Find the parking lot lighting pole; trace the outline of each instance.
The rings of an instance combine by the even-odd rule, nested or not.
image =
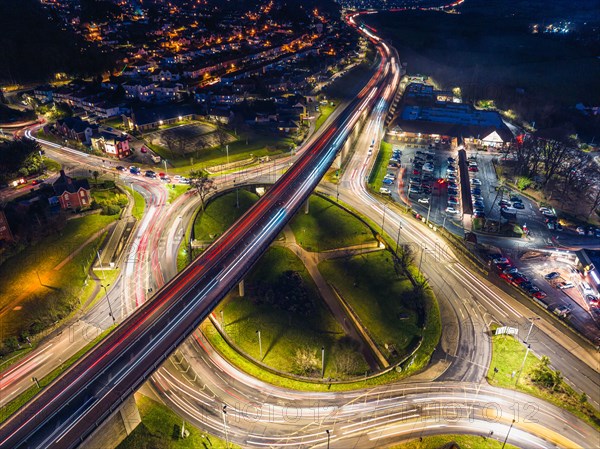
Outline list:
[[[505,439],[502,446],[502,449],[504,449],[506,444],[511,430],[515,422],[515,419],[513,419],[508,431]]]
[[[385,218],[387,203],[384,203],[383,211],[383,215],[381,229],[381,233],[383,236],[384,232],[384,228]]]
[[[226,449],[230,448],[229,447],[228,435],[227,422],[226,416],[227,412],[226,410],[227,406],[226,404],[223,404],[222,411],[223,420],[225,437],[226,443]]]
[[[327,449],[331,448],[330,447],[330,430],[328,429],[326,430],[327,436]]]
[[[324,378],[325,364],[325,349],[323,345],[321,349],[322,353],[322,378]]]

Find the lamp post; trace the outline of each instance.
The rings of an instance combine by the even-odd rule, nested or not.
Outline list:
[[[324,378],[325,364],[325,349],[323,345],[321,349],[322,353],[322,378]]]
[[[227,411],[226,412],[227,405],[225,404],[223,404],[222,411],[223,422],[224,426],[224,430],[226,442],[226,449],[230,448],[229,447],[228,436],[227,421],[226,417]]]
[[[506,444],[511,430],[515,422],[515,419],[513,419],[510,426],[504,441],[502,447],[502,449],[504,449]]]
[[[526,352],[519,371],[517,375],[515,383],[515,387],[517,386],[520,376],[524,368],[525,363],[531,346],[530,344],[527,344],[527,347]]]
[[[400,222],[399,221],[398,230],[396,244],[396,251],[395,249],[396,255],[398,254],[399,244],[400,233],[402,228],[402,223]]]
[[[163,161],[165,169],[165,175],[169,176],[168,175],[167,166],[167,161],[165,158]]]
[[[327,449],[329,449],[330,445],[330,430],[328,429],[326,429],[327,437]]]
[[[97,250],[97,256],[99,265],[102,272],[102,277],[105,281],[105,275],[101,260],[100,255],[100,250]]]
[[[385,203],[383,207],[383,213],[381,229],[381,233],[383,236],[384,232],[384,227],[386,211],[387,203]]]
[[[262,355],[262,347],[261,332],[262,331],[258,330],[256,332],[258,336],[259,348],[260,358],[262,361],[263,356]]]
[[[229,146],[227,143],[226,148],[226,152],[227,164],[229,164]]]
[[[540,317],[531,317],[527,319],[531,321],[531,324],[524,342],[526,345],[529,341],[529,338],[533,328],[534,324],[534,323],[536,320],[540,320]]]
[[[109,308],[109,314],[111,317],[113,321],[114,324],[116,320],[114,315],[112,309],[108,294],[107,289],[108,286],[110,286],[110,284],[105,284],[107,285],[101,284],[101,286],[104,290],[105,291],[105,295]]]

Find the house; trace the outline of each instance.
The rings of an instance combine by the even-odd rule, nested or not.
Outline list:
[[[53,187],[55,194],[59,201],[61,209],[65,210],[86,208],[91,205],[91,196],[89,182],[85,179],[79,180],[75,180],[65,174],[64,170],[61,169],[59,178],[53,183]]]
[[[63,119],[57,120],[56,125],[56,129],[59,134],[65,138],[75,140],[89,144],[94,131],[99,127],[97,125],[93,125],[86,121],[78,117],[68,117]]]
[[[199,108],[189,105],[167,105],[158,107],[137,109],[132,111],[130,115],[124,115],[124,122],[129,129],[135,129],[139,131],[145,131],[157,128],[161,126],[176,123],[185,120],[196,120],[200,118]]]
[[[212,108],[208,114],[207,119],[213,122],[218,123],[225,124],[229,124],[233,118],[233,113],[231,110],[220,108]]]
[[[130,155],[131,151],[129,145],[128,137],[121,134],[117,134],[108,132],[101,132],[98,134],[93,136],[91,139],[92,148],[96,150],[121,159]]]

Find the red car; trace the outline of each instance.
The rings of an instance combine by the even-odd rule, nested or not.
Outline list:
[[[142,146],[140,150],[142,153],[147,153],[148,149],[144,146]]]
[[[542,299],[546,297],[548,295],[543,291],[538,291],[534,293],[533,292],[532,296],[537,299]]]
[[[467,169],[472,172],[477,172],[479,171],[478,168],[479,167],[471,166]]]
[[[418,170],[416,169],[414,169],[412,173],[414,174],[412,175],[419,175],[422,173]]]

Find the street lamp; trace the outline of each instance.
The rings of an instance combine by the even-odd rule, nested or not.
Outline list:
[[[400,233],[402,228],[402,223],[400,222],[399,221],[398,230],[396,244],[396,251],[395,249],[396,255],[398,254],[399,244]]]
[[[528,354],[530,350],[531,346],[530,344],[527,344],[527,347],[526,352],[519,371],[517,375],[515,383],[515,387],[517,386],[520,376],[522,373]]]
[[[529,341],[529,338],[533,328],[535,320],[536,321],[542,319],[539,317],[531,317],[527,319],[531,321],[531,324],[529,330],[525,339],[524,342],[526,345]]]
[[[107,285],[101,284],[101,286],[104,290],[105,291],[105,295],[109,308],[109,314],[111,317],[113,321],[114,324],[116,320],[112,310],[111,304],[109,298],[107,291],[107,287],[111,285],[109,284],[105,284]]]
[[[169,176],[168,175],[167,166],[167,161],[165,158],[163,161],[165,168],[165,175]]]
[[[384,227],[386,211],[387,203],[384,203],[383,209],[383,213],[381,229],[381,233],[383,236],[384,232]]]
[[[228,434],[227,425],[227,421],[226,417],[227,411],[226,412],[227,405],[225,404],[223,404],[222,411],[223,422],[224,426],[224,430],[226,442],[226,449],[230,448],[229,447]]]
[[[330,430],[328,429],[326,429],[327,437],[327,449],[329,449],[330,445]]]
[[[324,378],[325,362],[325,349],[323,345],[321,349],[322,353],[322,378]]]
[[[502,446],[502,449],[504,449],[506,444],[511,430],[515,422],[515,419],[513,419],[508,431],[505,439]]]
[[[262,347],[261,332],[262,331],[258,330],[256,332],[258,336],[259,348],[260,358],[262,361]]]
[[[228,163],[229,165],[229,146],[227,143],[226,148],[227,165]]]

